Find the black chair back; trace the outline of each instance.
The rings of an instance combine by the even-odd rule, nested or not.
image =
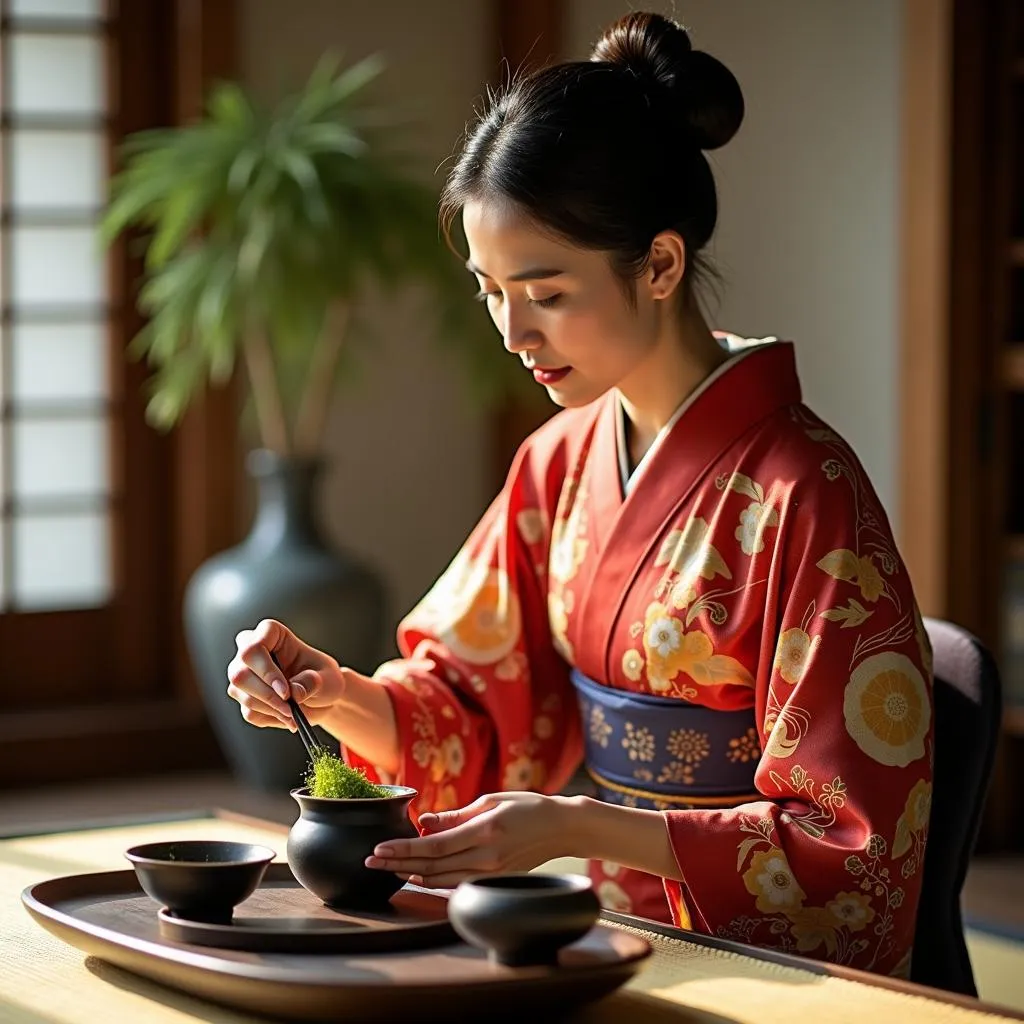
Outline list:
[[[963,628],[939,619],[924,619],[924,625],[932,645],[934,658],[935,739],[933,796],[911,970],[911,981],[976,997],[977,992],[964,935],[960,901],[961,893],[979,828],[1000,729],[1002,703],[999,676],[992,656],[977,638]]]

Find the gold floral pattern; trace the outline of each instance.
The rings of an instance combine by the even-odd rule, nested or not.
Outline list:
[[[633,682],[639,682],[642,676],[644,665],[644,660],[642,654],[637,650],[630,648],[624,652],[622,660],[622,670],[627,679]]]
[[[657,778],[658,783],[689,786],[695,783],[694,765],[681,761],[671,761],[663,766]]]
[[[643,727],[636,727],[628,721],[625,725],[626,735],[621,739],[621,744],[626,750],[630,760],[637,760],[648,763],[654,759],[655,751],[655,742],[653,734],[647,729]]]
[[[438,636],[454,654],[472,664],[492,664],[503,659],[514,649],[521,635],[522,624],[519,600],[504,570],[479,566],[470,569],[467,584],[458,596],[453,595],[448,618],[437,626]]]
[[[527,661],[525,655],[519,651],[514,651],[495,666],[494,671],[495,678],[511,682],[527,677]]]
[[[730,739],[726,755],[731,762],[747,763],[760,757],[761,753],[757,732],[754,728],[749,728],[743,736]]]
[[[506,766],[503,778],[503,789],[515,791],[538,788],[543,779],[543,763],[524,755],[511,760]]]
[[[554,647],[570,665],[575,662],[575,653],[568,635],[568,624],[575,607],[575,594],[568,584],[574,579],[589,549],[587,534],[587,489],[582,479],[574,476],[568,479],[563,485],[552,529],[548,558],[548,582],[547,591],[548,621]]]
[[[568,624],[568,615],[571,608],[568,599],[572,596],[571,592],[566,593],[559,591],[552,590],[548,596],[549,627],[551,631],[554,646],[567,662],[573,664],[575,656],[573,648],[567,636]]]
[[[710,750],[709,734],[691,729],[677,729],[670,732],[666,745],[668,752],[676,759],[690,765],[696,765],[708,757]]]
[[[673,585],[669,593],[669,599],[673,607],[678,610],[685,609],[697,599],[697,592],[695,586],[690,582],[684,579],[681,579]]]
[[[885,591],[886,585],[871,556],[861,556],[849,549],[834,549],[817,562],[817,567],[834,578],[855,584],[859,588],[862,599],[875,603]]]
[[[441,746],[444,758],[444,767],[449,777],[457,777],[461,775],[466,763],[465,750],[462,739],[457,733],[452,733],[444,738]]]
[[[457,809],[460,804],[458,793],[454,785],[450,784],[446,784],[439,787],[435,799],[432,804],[432,807],[435,812],[440,812]]]
[[[683,622],[670,615],[666,614],[654,617],[650,622],[645,633],[645,644],[649,652],[656,654],[661,661],[667,665],[678,659],[681,653],[684,633]]]
[[[921,673],[911,660],[903,654],[890,651],[868,657],[854,670],[845,691],[844,714],[847,731],[863,752],[881,764],[903,767],[925,756],[925,739],[928,734],[931,714],[928,692]]]
[[[870,556],[858,558],[858,566],[856,576],[856,582],[860,589],[862,597],[867,601],[876,602],[884,590],[884,582],[880,573]]]
[[[807,896],[796,880],[784,852],[779,847],[753,853],[750,866],[743,875],[743,881],[748,891],[756,897],[755,906],[763,913],[767,914],[798,909]]]
[[[665,605],[659,602],[652,602],[647,608],[643,638],[648,680],[651,690],[656,693],[673,692],[680,696],[680,685],[674,681],[683,672],[700,685],[709,686],[731,684],[754,687],[753,677],[740,662],[730,656],[716,655],[710,638],[700,629],[685,630],[683,622],[671,613]]]
[[[625,914],[632,913],[632,902],[627,894],[617,882],[606,878],[597,885],[596,893],[602,907],[610,911]]]
[[[739,541],[742,552],[749,556],[760,553],[765,547],[765,530],[779,525],[778,512],[773,502],[767,500],[764,487],[750,477],[738,471],[731,474],[723,474],[716,478],[716,487],[721,490],[730,490],[751,499],[750,504],[740,512],[738,525],[734,533],[735,538]]]
[[[789,628],[782,632],[778,643],[773,667],[787,683],[795,685],[800,682],[807,668],[815,649],[819,646],[821,637],[817,636],[812,639],[802,628]]]
[[[810,953],[824,945],[828,956],[834,955],[837,947],[836,921],[833,916],[827,909],[818,907],[802,907],[790,915],[792,921],[791,932],[796,941],[796,948],[799,952]]]
[[[917,844],[922,844],[930,822],[932,795],[932,784],[920,778],[914,785],[908,794],[903,812],[898,819],[892,849],[893,858],[902,858]],[[923,854],[923,848],[919,851],[915,851],[919,856]]]
[[[690,587],[697,578],[712,580],[718,575],[731,580],[732,574],[721,555],[710,542],[710,531],[707,521],[699,517],[689,519],[681,529],[671,530],[663,542],[655,559],[655,568],[667,565],[670,572],[677,573],[682,584]]]
[[[842,889],[819,904],[810,904],[776,839],[774,821],[769,817],[757,819],[743,818],[741,830],[753,836],[740,843],[738,868],[741,872],[749,856],[751,862],[742,876],[746,890],[756,897],[755,905],[764,917],[740,916],[716,931],[720,935],[756,944],[765,940],[757,934],[763,931],[776,938],[775,944],[804,953],[814,953],[823,948],[829,959],[848,964],[865,954],[869,970],[894,948],[894,913],[903,903],[906,890],[894,883],[890,866],[885,863],[889,844],[877,833],[868,836],[862,855],[850,855],[845,862],[846,873],[860,880],[859,890]],[[822,788],[825,803],[825,788],[831,788],[834,797],[846,789],[838,779]],[[811,794],[814,785],[804,773],[799,789]],[[781,814],[780,823],[787,824],[793,819]]]
[[[862,893],[852,892],[839,892],[834,899],[826,904],[826,909],[834,919],[833,926],[837,924],[845,927],[851,931],[860,931],[874,920],[875,912],[870,903],[870,898]]]
[[[775,508],[755,501],[740,513],[739,525],[734,533],[744,554],[751,555],[763,552],[765,545],[764,535],[766,528],[778,526],[778,514]]]
[[[838,606],[827,609],[821,613],[821,617],[827,620],[841,623],[841,628],[848,629],[862,625],[875,611],[868,609],[853,597],[849,597],[845,606]]]
[[[604,710],[598,705],[594,705],[590,711],[589,722],[589,732],[591,739],[602,747],[607,747],[609,738],[613,731],[612,727],[606,720]]]
[[[764,730],[767,738],[764,753],[774,758],[786,758],[792,756],[797,750],[802,739],[810,725],[810,716],[805,710],[790,702],[778,711],[769,710],[765,717]]]
[[[587,492],[584,486],[575,487],[570,483],[568,489],[563,492],[563,499],[569,506],[568,514],[563,517],[563,508],[560,509],[552,530],[552,537],[549,556],[549,571],[554,580],[563,585],[570,582],[574,578],[588,551],[589,543],[586,537],[587,514],[586,507]]]

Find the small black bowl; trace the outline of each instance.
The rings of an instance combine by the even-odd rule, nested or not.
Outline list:
[[[449,899],[448,916],[455,930],[466,942],[487,950],[490,959],[507,966],[557,965],[559,949],[583,937],[593,926],[600,913],[600,904],[589,879],[582,876],[516,873],[474,878],[461,883]]]
[[[277,854],[267,847],[237,842],[206,840],[188,840],[151,843],[132,847],[124,855],[133,865],[142,888],[149,896],[179,918],[214,923],[226,923],[231,920],[234,907],[250,896],[258,886],[268,865]]]

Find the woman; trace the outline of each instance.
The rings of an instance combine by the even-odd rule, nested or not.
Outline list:
[[[883,972],[907,974],[932,790],[930,653],[908,577],[877,498],[849,446],[802,404],[790,343],[731,343],[708,329],[696,298],[717,213],[715,185],[704,153],[730,140],[744,115],[740,86],[722,63],[692,48],[685,30],[656,14],[630,14],[607,30],[588,62],[558,65],[525,77],[494,98],[472,131],[441,199],[445,230],[461,215],[471,271],[505,344],[564,410],[522,444],[503,490],[444,575],[398,629],[402,657],[366,678],[304,644],[281,624],[269,620],[239,636],[228,691],[254,726],[293,727],[285,701],[290,692],[372,778],[416,787],[421,838],[382,844],[367,864],[448,888],[473,873],[531,869],[560,854],[590,858],[596,889],[606,906],[690,928]],[[600,799],[557,796],[583,759]]]

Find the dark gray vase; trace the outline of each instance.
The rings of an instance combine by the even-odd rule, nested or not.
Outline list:
[[[385,613],[384,591],[375,574],[346,554],[329,548],[318,528],[314,511],[317,480],[323,467],[320,462],[283,457],[264,449],[250,453],[246,468],[257,483],[258,507],[250,534],[241,544],[212,557],[195,572],[187,587],[184,606],[186,633],[191,656],[209,718],[224,754],[237,779],[248,786],[287,793],[301,783],[308,759],[297,737],[285,730],[252,727],[242,718],[238,704],[227,696],[227,667],[235,652],[235,635],[268,617],[280,620],[306,642],[365,674],[373,671],[384,655]]]

